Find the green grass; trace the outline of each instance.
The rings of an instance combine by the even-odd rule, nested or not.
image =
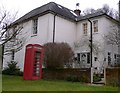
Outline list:
[[[0,72],[0,93],[2,90],[2,74]]]
[[[3,75],[2,78],[3,76],[2,83],[2,90],[5,91],[118,91],[118,87],[106,86],[93,86],[85,84],[84,84],[77,82],[70,82],[58,80],[43,80],[27,81],[23,80],[22,77],[16,76],[9,76]]]

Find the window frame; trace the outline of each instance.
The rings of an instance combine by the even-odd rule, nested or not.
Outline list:
[[[86,35],[87,35],[88,31],[88,23],[87,22],[82,24],[83,28],[83,34]]]
[[[94,33],[97,33],[98,31],[98,20],[94,20],[93,23],[93,27]]]
[[[84,54],[86,58],[86,64],[90,64],[90,52],[81,53],[83,52],[79,53],[77,53],[77,60],[78,62],[82,62],[82,55]]]
[[[38,31],[38,18],[34,18],[32,21],[33,26],[32,29],[32,35],[37,35]]]

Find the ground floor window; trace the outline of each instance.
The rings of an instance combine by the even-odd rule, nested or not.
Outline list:
[[[77,61],[84,64],[90,64],[90,53],[88,52],[86,53],[77,53]]]
[[[112,53],[108,52],[108,65],[111,65],[111,54]]]

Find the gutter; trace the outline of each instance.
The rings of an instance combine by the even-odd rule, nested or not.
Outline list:
[[[56,20],[56,16],[57,14],[54,15],[53,26],[53,44],[55,41],[55,30]]]

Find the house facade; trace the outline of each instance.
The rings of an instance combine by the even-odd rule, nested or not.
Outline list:
[[[92,66],[99,71],[102,71],[103,67],[111,66],[112,65],[116,64],[117,57],[118,53],[118,49],[117,45],[112,45],[107,43],[105,37],[110,33],[108,32],[112,31],[112,27],[115,27],[115,29],[119,29],[117,27],[118,22],[103,12],[98,12],[84,16],[81,16],[79,10],[73,11],[53,2],[51,2],[47,4],[33,10],[14,22],[10,27],[8,33],[12,33],[16,27],[22,26],[21,33],[16,36],[17,39],[23,39],[24,43],[21,49],[17,52],[11,51],[8,55],[4,55],[4,62],[3,67],[6,67],[8,62],[11,60],[14,60],[18,62],[18,65],[23,72],[24,67],[25,51],[27,45],[30,44],[38,44],[43,46],[45,43],[52,42],[65,42],[69,44],[72,48],[75,54],[76,61],[72,64],[74,68],[85,67],[91,67],[90,56],[90,23],[88,19],[92,22],[93,40],[93,51]],[[5,46],[5,50],[7,50],[7,48],[9,41]],[[12,49],[13,51],[16,46],[13,46]]]

